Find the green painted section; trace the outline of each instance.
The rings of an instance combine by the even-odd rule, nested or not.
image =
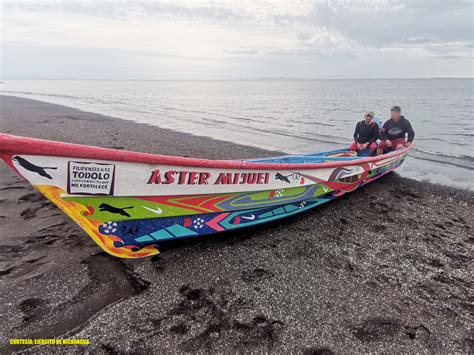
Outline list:
[[[299,186],[299,187],[288,188],[284,189],[278,189],[283,191],[281,197],[294,197],[304,193],[305,192],[307,187],[303,186]],[[265,191],[255,193],[250,196],[250,199],[254,201],[263,201],[268,200],[269,193],[274,190],[267,190]],[[273,191],[278,191],[277,189]]]
[[[333,189],[327,186],[320,184],[319,183],[319,188],[314,191],[313,197],[317,197],[323,195],[324,195],[332,191],[333,191]]]
[[[187,215],[197,213],[187,209],[160,204],[158,203],[131,197],[120,197],[106,196],[84,197],[70,196],[62,198],[66,201],[71,201],[76,202],[86,207],[91,206],[94,210],[93,215],[86,216],[86,218],[91,219],[105,221],[115,221],[141,219],[166,217]],[[100,211],[100,205],[104,203],[117,208],[132,207],[124,209],[125,212],[130,215],[130,217],[116,213],[113,213],[105,211]],[[161,209],[161,214],[155,213],[146,209],[145,207],[155,210]]]
[[[303,186],[299,186],[301,187],[297,187],[285,189],[283,191],[283,196],[293,196],[303,194],[306,190],[307,187]]]
[[[261,201],[268,200],[269,192],[270,191],[260,191],[262,192],[257,192],[251,195],[250,198],[251,200],[256,201]]]
[[[93,209],[93,214],[85,216],[87,218],[102,221],[117,221],[168,217],[194,215],[207,212],[200,212],[184,207],[177,207],[141,199],[137,197],[97,196],[69,196],[62,198],[66,201],[72,201],[80,204],[87,208]],[[258,192],[242,193],[236,193],[230,210],[234,211],[251,208],[258,208],[275,205],[282,204],[304,196],[306,191],[312,186],[290,188],[275,190],[276,191],[281,191],[281,196],[277,197],[269,198],[270,190]],[[112,213],[106,210],[101,211],[100,204],[106,204],[123,210],[123,214],[117,213]],[[329,188],[325,192],[321,186],[313,192],[313,197],[317,197],[333,190]],[[240,205],[238,201],[250,200],[254,203],[247,203]],[[217,194],[212,196],[226,195],[228,194]]]

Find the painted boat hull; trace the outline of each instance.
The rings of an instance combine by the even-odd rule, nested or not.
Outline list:
[[[160,242],[222,232],[257,225],[301,213],[356,189],[392,171],[402,163],[412,146],[377,157],[356,158],[348,155],[344,149],[333,152],[259,159],[251,161],[219,161],[165,156],[114,150],[26,138],[0,134],[0,157],[13,169],[81,226],[105,251],[115,256],[127,258],[138,258],[157,254]]]

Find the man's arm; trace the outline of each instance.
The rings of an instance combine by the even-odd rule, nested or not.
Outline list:
[[[358,143],[359,127],[359,121],[356,125],[356,126],[354,134],[354,140],[357,144]]]
[[[384,127],[380,130],[379,137],[381,141],[388,139],[388,133],[387,135],[388,125],[388,121],[386,121],[383,126]]]
[[[373,142],[377,141],[377,140],[379,137],[379,128],[377,124],[376,123],[373,131],[373,135],[369,142],[369,144]]]
[[[406,130],[408,134],[408,143],[410,143],[414,140],[415,134],[415,133],[412,127],[410,122],[407,119],[406,121],[407,125]]]

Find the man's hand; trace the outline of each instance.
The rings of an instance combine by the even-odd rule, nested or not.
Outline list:
[[[411,142],[406,142],[405,145],[405,147],[409,147],[411,144]]]
[[[368,145],[368,143],[364,143],[364,145],[363,143],[360,149],[363,150],[367,149]]]
[[[388,147],[392,147],[392,143],[388,138],[385,142]]]
[[[362,150],[362,144],[358,143],[357,144],[357,148],[358,150]]]

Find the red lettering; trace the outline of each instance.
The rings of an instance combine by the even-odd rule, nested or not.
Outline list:
[[[268,184],[269,180],[269,173],[265,173],[265,184]]]
[[[239,176],[240,178],[240,173],[234,173],[234,178],[232,184],[237,184],[238,182]]]
[[[192,171],[194,172],[190,172],[188,173],[189,177],[188,180],[188,184],[192,185],[197,183],[197,175],[196,177],[197,172],[196,172]]]
[[[186,180],[185,181],[187,173],[186,171],[180,171],[179,174],[179,180],[178,184],[185,184]]]
[[[232,173],[220,173],[215,183],[216,185],[219,184],[229,184],[232,178]]]
[[[176,171],[168,171],[164,174],[165,176],[165,180],[164,184],[172,184],[175,180],[173,175],[177,173]]]
[[[161,179],[160,170],[158,169],[153,171],[152,172],[151,177],[149,179],[147,183],[148,184],[161,184]]]
[[[206,184],[207,186],[208,182],[208,178],[209,179],[211,174],[208,172],[202,172],[200,175],[199,184],[201,185]]]
[[[257,178],[257,174],[255,173],[250,173],[248,174],[247,183],[250,184],[254,184],[256,182]]]

